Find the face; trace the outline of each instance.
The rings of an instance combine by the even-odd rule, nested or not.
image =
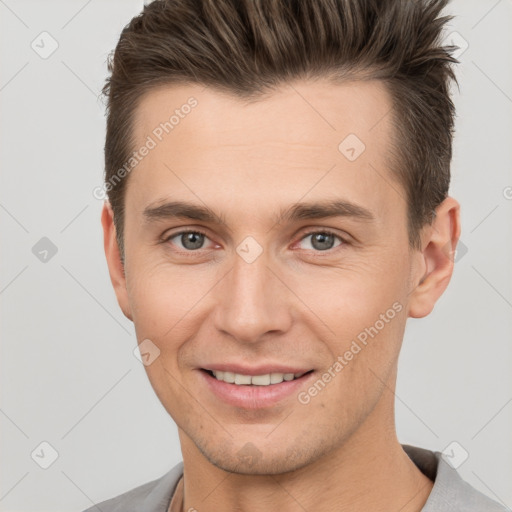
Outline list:
[[[109,264],[120,306],[135,325],[138,342],[147,344],[147,375],[161,402],[178,425],[184,450],[199,453],[220,469],[247,474],[278,473],[301,468],[339,450],[357,431],[362,436],[392,424],[392,399],[384,391],[386,382],[393,388],[396,364],[407,316],[411,316],[415,294],[409,294],[426,270],[423,254],[408,250],[406,193],[393,178],[387,162],[391,140],[390,97],[379,82],[335,84],[318,81],[287,85],[263,99],[249,103],[211,89],[191,85],[171,86],[152,91],[139,106],[135,132],[138,149],[151,137],[155,144],[128,177],[125,201],[125,262],[124,276],[111,253]],[[167,132],[161,126],[177,108],[179,112]],[[217,376],[236,383],[220,381],[210,371],[222,372]]]

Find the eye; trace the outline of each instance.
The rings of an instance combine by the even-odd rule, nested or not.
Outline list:
[[[162,241],[166,243],[169,242],[179,246],[177,247],[185,251],[192,252],[203,248],[204,242],[208,238],[205,233],[198,231],[181,231],[183,232],[176,233],[164,238]],[[178,242],[172,242],[175,238]]]
[[[345,244],[345,240],[338,235],[330,231],[326,230],[320,231],[313,231],[306,234],[301,240],[301,242],[311,237],[311,240],[309,244],[306,244],[310,246],[304,248],[308,250],[312,249],[318,251],[324,252],[340,246],[340,245]],[[336,245],[334,245],[336,238],[340,242]]]
[[[312,231],[304,235],[299,242],[300,244],[309,238],[312,240],[302,249],[313,250],[317,252],[326,252],[336,248],[347,243],[342,237],[331,231],[327,230],[320,230],[318,231]],[[163,238],[161,241],[164,243],[170,243],[176,246],[184,252],[195,252],[204,249],[205,240],[209,240],[208,236],[203,232],[196,230],[190,230],[188,231],[182,231]],[[339,242],[336,244],[336,239]]]

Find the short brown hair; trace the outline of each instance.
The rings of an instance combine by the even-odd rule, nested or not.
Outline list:
[[[287,81],[303,78],[325,77],[336,80],[353,79],[376,79],[385,82],[392,98],[394,135],[390,163],[393,174],[405,190],[408,207],[409,247],[419,249],[421,227],[432,222],[435,208],[447,197],[450,179],[454,107],[449,94],[450,80],[456,81],[451,64],[458,62],[449,54],[453,47],[442,46],[442,29],[451,16],[439,16],[449,0],[154,0],[123,29],[118,44],[108,60],[109,75],[103,88],[107,101],[107,118],[105,152],[105,181],[109,183],[108,196],[113,209],[118,242],[124,262],[123,236],[124,200],[127,178],[112,185],[116,173],[130,158],[134,151],[133,128],[134,114],[143,95],[158,86],[169,84],[190,83],[214,87],[240,97],[253,98],[261,97]]]

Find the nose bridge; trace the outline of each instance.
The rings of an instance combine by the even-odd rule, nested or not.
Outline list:
[[[233,267],[224,280],[220,289],[215,318],[217,329],[229,334],[239,341],[251,342],[260,340],[263,335],[270,331],[285,331],[288,327],[289,317],[283,291],[279,289],[282,285],[272,271],[268,268],[271,264],[267,253],[263,251],[253,259],[255,247],[250,245],[240,244],[233,259]]]

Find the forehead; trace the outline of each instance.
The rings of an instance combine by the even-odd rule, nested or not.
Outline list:
[[[194,138],[189,138],[188,143],[196,142],[202,146],[231,142],[238,144],[265,144],[270,141],[303,144],[319,142],[332,145],[351,132],[363,139],[379,137],[389,131],[389,114],[391,107],[391,98],[383,83],[376,81],[353,81],[335,84],[326,80],[312,81],[299,81],[283,84],[273,91],[249,100],[212,88],[194,84],[184,85],[161,86],[144,95],[136,112],[134,134],[139,142],[143,142],[143,137],[150,133],[169,120],[173,134],[188,137],[193,132]],[[189,116],[193,121],[184,122]],[[188,107],[192,102],[197,104],[193,107]]]
[[[248,101],[209,87],[194,85],[165,86],[151,91],[142,99],[136,112],[134,131],[137,149],[152,140],[152,148],[131,173],[127,196],[134,195],[142,209],[150,203],[184,193],[190,198],[202,195],[215,203],[209,206],[230,206],[242,193],[247,211],[261,215],[256,209],[267,199],[278,206],[298,200],[306,194],[316,197],[338,191],[343,196],[350,196],[371,207],[378,214],[397,201],[398,195],[404,196],[389,170],[387,161],[391,140],[391,99],[383,84],[376,81],[358,81],[335,84],[321,80],[291,82],[263,97]]]

